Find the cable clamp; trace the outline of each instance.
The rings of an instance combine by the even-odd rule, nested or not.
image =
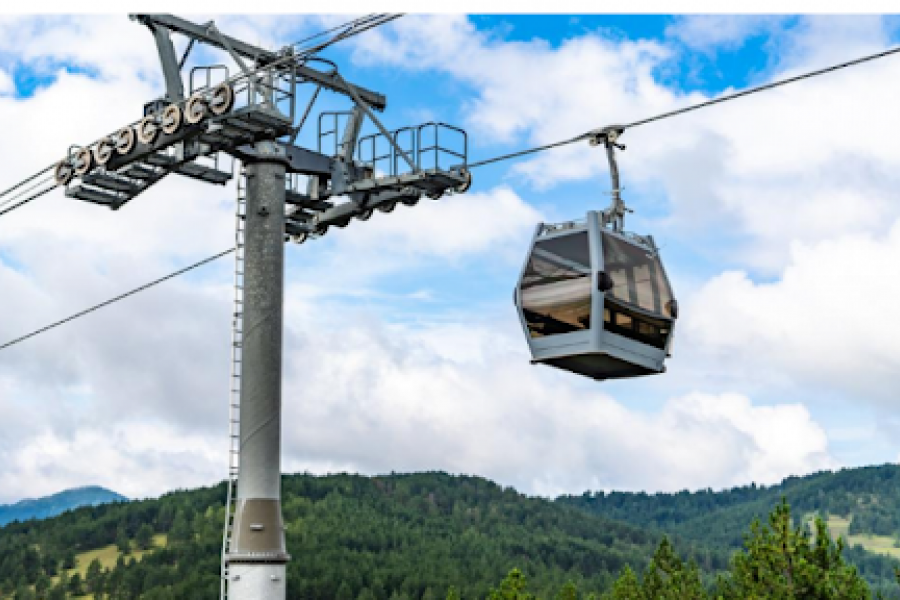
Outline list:
[[[619,149],[623,150],[627,147],[615,142],[624,132],[624,126],[617,125],[614,125],[590,131],[587,135],[590,146],[597,146],[601,144],[606,145],[613,145]]]

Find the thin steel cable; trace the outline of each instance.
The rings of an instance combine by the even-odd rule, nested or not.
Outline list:
[[[845,68],[857,65],[900,52],[900,46],[882,52],[866,56],[774,82],[745,90],[680,109],[637,121],[624,126],[625,129],[637,127],[641,125],[689,112],[712,105],[756,93],[769,90],[778,87]]]
[[[309,41],[323,36],[338,30],[346,28],[351,28],[358,25],[360,23],[370,20],[379,16],[377,13],[371,13],[369,14],[333,27],[315,34],[309,36],[291,44],[293,46],[299,46]]]
[[[900,53],[900,45],[887,50],[855,59],[781,80],[737,92],[717,98],[636,121],[620,126],[621,130],[631,129],[642,125],[687,113],[721,103],[743,97],[839,70],[895,54]],[[570,144],[587,139],[596,134],[600,129],[586,132],[578,136],[558,142],[499,156],[465,165],[469,169]]]
[[[51,175],[40,180],[28,187],[19,191],[11,196],[11,197],[0,202],[0,209],[12,203],[22,197],[32,192],[36,189],[45,186],[49,183],[53,182],[52,187],[56,187],[53,175]]]
[[[52,170],[56,167],[56,163],[53,164],[25,179],[4,191],[0,194],[0,198],[2,198],[11,192],[17,189],[39,177],[47,172]]]
[[[364,26],[351,29],[340,34],[331,39],[314,46],[303,49],[298,56],[307,56],[318,52],[333,44],[366,31],[373,28],[378,27],[403,16],[403,13],[391,14],[385,13],[377,18],[364,24]]]
[[[17,209],[42,196],[46,194],[57,187],[55,184],[27,198],[20,202],[2,210],[0,210],[0,216],[2,216]]]
[[[0,350],[5,349],[52,329],[72,321],[107,306],[178,276],[216,260],[234,252],[235,248],[229,249],[207,258],[160,278],[126,292],[58,321],[0,345]]]
[[[471,169],[489,164],[506,160],[566,145],[586,139],[587,134],[583,134],[566,140],[511,153],[472,163],[468,163],[464,166],[468,169]]]

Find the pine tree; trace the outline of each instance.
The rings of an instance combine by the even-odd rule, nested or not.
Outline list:
[[[74,596],[79,596],[84,594],[83,583],[80,573],[75,572],[69,580],[68,589],[69,593]]]
[[[103,576],[101,562],[95,558],[89,565],[86,572],[85,581],[88,592],[95,595],[99,595],[102,591],[103,587]]]
[[[135,540],[139,549],[146,550],[153,546],[153,530],[147,523],[141,525],[136,534]]]
[[[502,582],[499,589],[492,589],[487,600],[534,600],[534,596],[527,592],[527,580],[522,572],[518,568],[513,568]]]
[[[573,582],[569,581],[562,588],[557,596],[557,600],[579,600],[579,594],[577,586]]]
[[[867,600],[871,595],[867,584],[859,575],[854,567],[846,563],[842,555],[843,541],[833,542],[825,522],[819,517],[815,523],[816,532],[814,542],[804,526],[792,527],[789,504],[783,499],[770,515],[768,525],[764,526],[758,520],[754,522],[745,543],[745,551],[735,556],[730,578],[720,583],[721,596],[727,600],[744,600],[748,598],[776,598],[788,600]]]
[[[45,596],[47,591],[49,590],[52,584],[52,580],[45,574],[41,574],[36,581],[35,586],[35,590],[40,597]]]
[[[611,590],[608,594],[604,594],[603,600],[645,600],[640,581],[635,573],[629,566],[625,566],[619,577],[615,582]]]
[[[123,528],[120,527],[117,531],[116,541],[116,545],[118,550],[122,555],[126,555],[130,554],[131,550],[130,542]]]
[[[337,600],[354,600],[354,596],[352,591],[349,585],[346,581],[342,581],[336,593],[335,598]]]

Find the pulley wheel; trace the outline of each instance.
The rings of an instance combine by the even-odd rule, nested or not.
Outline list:
[[[377,206],[378,210],[384,213],[390,213],[396,208],[396,204],[395,200],[390,202],[383,203]]]
[[[337,222],[335,222],[335,225],[340,228],[344,228],[350,223],[351,219],[351,217],[347,218]]]
[[[163,111],[161,128],[164,133],[168,135],[171,135],[178,131],[182,125],[183,119],[181,108],[175,104],[171,104]]]
[[[74,154],[74,174],[79,177],[84,175],[89,172],[94,165],[93,162],[93,154],[89,148],[83,148]]]
[[[104,166],[114,154],[115,148],[112,138],[104,138],[98,142],[94,149],[94,158],[97,165]]]
[[[184,111],[184,121],[190,125],[195,125],[204,119],[207,114],[207,105],[206,100],[201,94],[196,94],[187,101]]]
[[[309,235],[307,232],[303,232],[292,237],[292,239],[295,243],[299,244],[303,244],[307,240]]]
[[[209,109],[214,115],[219,116],[229,112],[234,105],[235,97],[233,89],[229,84],[225,83],[218,86],[213,90],[209,104]]]
[[[61,186],[67,185],[72,179],[74,175],[74,170],[71,164],[66,159],[57,164],[54,170],[54,175],[56,183]]]
[[[116,133],[114,145],[118,154],[123,155],[129,154],[134,148],[136,139],[135,130],[131,127],[126,127],[121,129]]]
[[[318,225],[315,229],[315,234],[318,236],[323,236],[327,234],[329,226],[325,225]]]
[[[366,221],[372,217],[374,210],[370,208],[369,209],[365,209],[356,215],[357,220]]]
[[[464,182],[458,185],[454,190],[459,193],[463,193],[469,190],[471,186],[472,182],[472,176],[470,171],[464,169],[459,173],[465,178]]]
[[[420,197],[416,196],[409,196],[401,198],[402,203],[407,206],[414,206],[419,203]]]
[[[149,116],[140,121],[137,126],[137,138],[142,144],[149,145],[153,143],[158,135],[159,131],[159,127],[154,116]]]

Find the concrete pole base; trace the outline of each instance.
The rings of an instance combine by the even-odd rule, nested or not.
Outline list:
[[[283,600],[286,596],[286,564],[256,564],[232,563],[229,567],[229,596],[243,600]]]

